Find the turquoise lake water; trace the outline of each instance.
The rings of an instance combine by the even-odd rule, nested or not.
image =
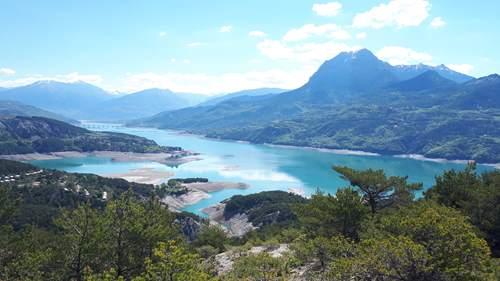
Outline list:
[[[224,190],[211,193],[211,197],[196,204],[186,207],[185,210],[202,215],[201,209],[219,202],[233,195],[253,193],[266,190],[278,190],[300,189],[306,196],[314,193],[318,188],[326,192],[333,193],[337,189],[348,184],[330,169],[332,165],[343,165],[358,169],[384,169],[388,175],[408,176],[410,182],[422,182],[428,189],[434,182],[434,177],[448,169],[462,169],[465,165],[460,163],[424,161],[388,156],[368,156],[337,154],[330,152],[307,149],[278,147],[262,145],[257,145],[240,142],[213,140],[191,135],[181,134],[176,132],[145,128],[128,128],[117,125],[101,124],[85,124],[88,129],[122,132],[142,136],[154,140],[162,145],[179,146],[185,149],[200,153],[202,160],[184,164],[176,167],[172,167],[157,163],[129,162],[113,162],[107,158],[90,157],[37,161],[31,162],[41,167],[58,169],[70,172],[91,173],[102,175],[121,173],[134,169],[147,167],[162,170],[166,170],[175,173],[175,177],[205,177],[212,181],[226,181],[247,183],[250,187],[245,190]],[[478,171],[484,171],[492,168],[488,166],[478,165]]]

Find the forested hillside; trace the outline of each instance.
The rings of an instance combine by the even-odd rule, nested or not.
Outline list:
[[[40,117],[19,117],[4,117],[0,118],[0,154],[4,155],[9,154],[43,153],[67,151],[92,152],[93,151],[112,151],[129,152],[148,153],[182,151],[180,147],[170,147],[160,146],[153,141],[142,137],[118,133],[104,132],[94,132],[56,120]]]
[[[390,280],[428,281],[433,280],[497,280],[500,275],[498,258],[500,179],[498,170],[477,176],[473,163],[462,171],[448,171],[436,178],[436,184],[419,200],[413,194],[421,188],[421,184],[408,184],[405,177],[386,176],[382,170],[359,171],[339,166],[333,168],[352,185],[338,190],[335,195],[318,193],[307,199],[285,192],[267,192],[245,196],[236,196],[226,201],[225,216],[230,217],[240,213],[248,214],[256,228],[242,237],[228,238],[222,229],[192,215],[171,213],[161,202],[158,187],[102,178],[98,176],[42,170],[27,164],[3,160],[0,164],[2,180],[0,184],[0,280],[193,280]]]

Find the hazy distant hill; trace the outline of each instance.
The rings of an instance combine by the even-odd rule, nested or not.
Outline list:
[[[393,68],[393,71],[398,78],[402,80],[406,80],[421,74],[427,71],[431,70],[437,72],[441,76],[445,78],[456,82],[461,83],[474,79],[474,77],[455,71],[442,64],[437,66],[431,66],[423,64],[419,64],[415,65],[398,65]]]
[[[0,117],[31,116],[36,116],[49,118],[58,120],[74,124],[80,123],[78,121],[65,117],[61,115],[50,112],[36,107],[13,101],[6,101],[0,100]]]
[[[100,88],[84,82],[68,83],[53,81],[40,81],[29,85],[7,89],[0,91],[0,100],[8,100],[21,102],[33,106],[77,119],[115,121],[135,119],[153,115],[162,111],[182,108],[195,105],[205,100],[206,96],[187,93],[175,93],[168,90],[156,89],[150,89],[130,94],[122,95],[111,94]]]
[[[437,72],[433,70],[429,70],[421,74],[416,77],[410,79],[395,83],[389,87],[393,90],[406,92],[411,91],[420,91],[436,89],[445,88],[450,88],[459,84],[451,80],[447,79],[442,76]]]
[[[256,89],[244,90],[212,98],[200,104],[202,106],[214,105],[227,100],[245,96],[249,97],[265,95],[278,94],[284,92],[288,90],[277,88],[258,88]]]
[[[82,113],[99,103],[112,98],[112,95],[101,89],[93,85],[84,82],[68,83],[53,81],[40,81],[26,86],[13,88],[0,92],[0,100],[11,100],[20,102],[74,118],[83,118]]]
[[[92,111],[96,113],[92,116],[89,116],[89,119],[107,120],[129,120],[151,116],[160,112],[167,110],[172,110],[195,105],[206,98],[201,95],[190,94],[186,93],[175,93],[169,90],[163,89],[148,89],[142,91],[126,95],[111,99],[96,105]]]
[[[191,131],[219,138],[243,140],[259,143],[267,143],[362,150],[387,154],[422,154],[429,157],[455,159],[473,159],[484,162],[500,162],[500,80],[497,74],[460,84],[444,77],[435,70],[414,71],[415,67],[408,67],[404,75],[413,74],[405,80],[400,79],[401,66],[395,67],[380,60],[366,49],[356,52],[345,52],[324,63],[305,85],[295,90],[263,98],[256,97],[243,100],[228,100],[212,106],[188,108],[165,112],[133,124]]]

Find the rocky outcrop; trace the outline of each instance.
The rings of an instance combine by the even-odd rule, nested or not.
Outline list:
[[[206,208],[202,211],[209,216],[210,221],[215,222],[219,224],[226,230],[228,235],[232,237],[240,237],[244,235],[250,231],[256,229],[248,219],[248,216],[245,214],[237,214],[226,220],[224,217],[224,213],[225,203],[220,203]]]
[[[181,216],[176,219],[176,221],[180,226],[181,231],[183,235],[187,238],[188,241],[193,241],[196,239],[199,232],[202,226],[202,222],[199,221],[191,217],[187,216]]]
[[[257,246],[253,247],[247,251],[233,250],[221,253],[215,256],[215,260],[216,270],[218,275],[222,275],[228,272],[232,269],[234,262],[239,258],[243,256],[253,255],[257,255],[261,253],[268,253],[271,257],[278,258],[283,256],[291,251],[288,244],[278,244],[280,245],[266,246]]]

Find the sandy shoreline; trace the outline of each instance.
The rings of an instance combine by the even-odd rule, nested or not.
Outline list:
[[[394,155],[394,157],[399,158],[405,158],[422,161],[427,161],[441,163],[451,163],[466,164],[473,160],[452,160],[441,158],[429,158],[424,156],[420,154],[401,154],[397,155]],[[499,165],[497,164],[492,164],[495,165]],[[486,165],[488,164],[483,164]]]
[[[202,191],[207,193],[214,192],[227,189],[244,189],[248,188],[248,185],[244,183],[228,182],[210,182],[202,183],[204,182],[200,182],[198,183],[182,184],[190,190],[195,190]]]
[[[139,153],[106,151],[85,152],[71,151],[66,151],[64,152],[40,153],[5,155],[0,155],[0,159],[5,159],[25,162],[39,160],[54,160],[66,158],[75,158],[92,156],[97,157],[109,158],[113,161],[118,162],[155,162],[171,166],[176,166],[193,161],[202,160],[198,155],[188,151],[182,151],[183,154],[175,153]],[[188,189],[188,193],[176,197],[168,196],[162,200],[168,204],[170,209],[178,211],[188,205],[196,204],[197,202],[210,197],[209,193],[227,189],[245,189],[249,187],[246,183],[225,182],[207,182],[203,183],[198,183],[182,184]],[[104,177],[117,178],[121,178],[131,182],[158,185],[175,176],[173,172],[151,168],[139,168],[130,170],[126,172],[113,174],[103,174]]]
[[[166,203],[170,209],[174,211],[178,211],[186,206],[195,204],[204,199],[210,198],[210,193],[222,190],[229,189],[244,189],[248,188],[248,185],[243,183],[223,182],[208,182],[204,183],[196,183],[184,184],[182,185],[188,189],[188,193],[178,196],[168,196],[162,199],[162,202]]]
[[[261,144],[269,147],[285,148],[292,149],[310,150],[330,153],[342,155],[367,156],[386,156],[400,158],[409,158],[414,160],[423,161],[427,161],[443,163],[457,163],[461,164],[469,162],[471,160],[457,160],[441,158],[429,158],[419,154],[398,154],[400,155],[382,154],[366,151],[343,149],[333,149],[316,147],[306,146],[284,145],[267,143]],[[218,138],[211,138],[206,136],[206,135],[168,129],[166,131],[183,135],[187,135],[205,139],[220,141],[226,141],[231,142],[253,144],[258,145],[257,143],[253,143],[248,141],[228,139]],[[500,170],[500,163],[487,163],[475,162],[480,165],[489,166]]]
[[[5,159],[19,161],[49,160],[53,160],[67,158],[75,158],[91,156],[98,157],[111,158],[112,161],[121,162],[155,162],[167,165],[175,166],[202,159],[191,152],[183,152],[187,155],[182,155],[178,153],[140,153],[126,152],[104,151],[85,152],[71,151],[64,151],[66,152],[36,153],[22,154],[4,155],[0,155],[0,158]]]
[[[124,173],[112,174],[106,174],[102,176],[113,178],[121,178],[131,182],[158,185],[164,182],[168,178],[174,176],[174,172],[158,170],[153,168],[137,168],[139,169],[134,169]]]
[[[362,151],[358,150],[340,149],[334,149],[304,146],[282,145],[266,143],[262,144],[269,147],[284,148],[290,149],[309,150],[330,153],[342,155],[368,156],[382,156],[381,154],[377,153]]]

